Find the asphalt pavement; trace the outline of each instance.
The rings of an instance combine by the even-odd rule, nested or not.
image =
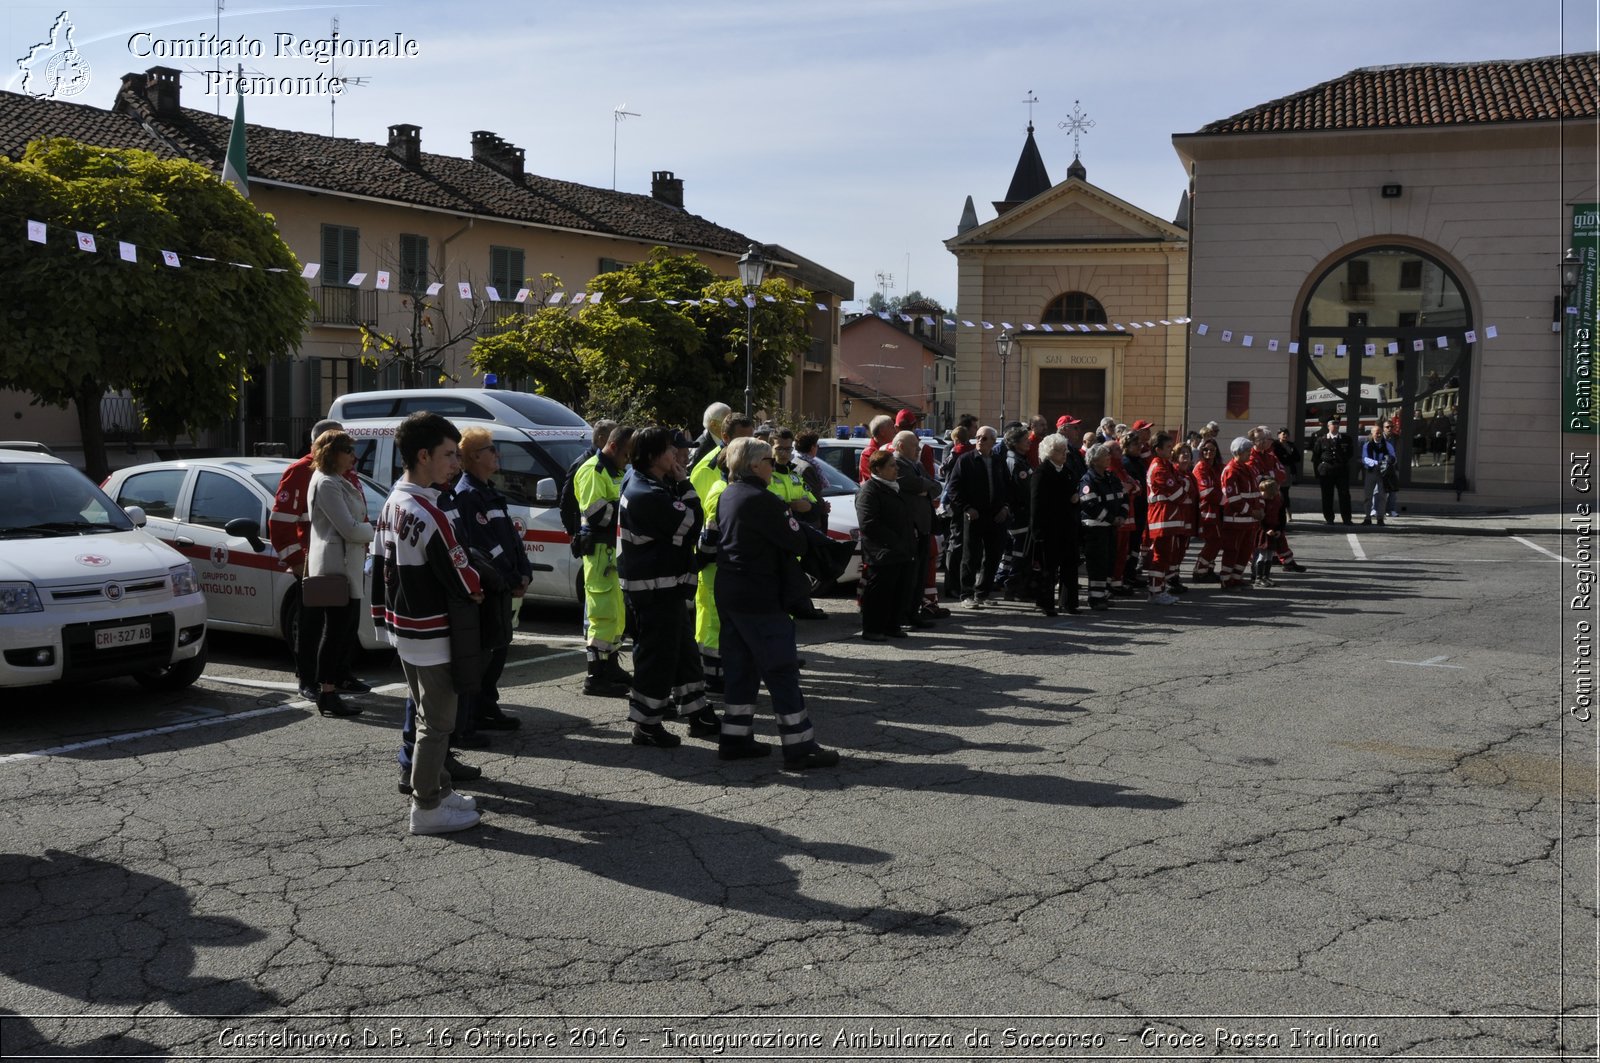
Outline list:
[[[624,702],[584,697],[576,614],[549,611],[525,619],[503,692],[522,729],[465,758],[482,766],[483,825],[452,837],[410,838],[393,759],[402,704],[393,663],[367,659],[362,673],[379,685],[358,719],[324,719],[296,698],[282,647],[264,639],[215,638],[207,677],[181,696],[151,695],[126,682],[6,697],[0,716],[0,787],[9,815],[0,879],[0,1053],[233,1058],[761,1059],[1138,1058],[1593,1058],[1596,1047],[1596,724],[1570,713],[1566,685],[1575,630],[1562,579],[1575,543],[1549,528],[1488,536],[1425,530],[1405,515],[1385,530],[1294,525],[1290,538],[1310,572],[1241,593],[1200,586],[1169,609],[1121,599],[1109,613],[1045,619],[1017,603],[957,614],[931,632],[882,646],[859,640],[846,599],[825,601],[834,618],[802,625],[805,689],[820,741],[845,754],[834,771],[788,774],[776,759],[723,763],[703,740],[665,751],[629,745]],[[764,698],[757,732],[775,736]]]

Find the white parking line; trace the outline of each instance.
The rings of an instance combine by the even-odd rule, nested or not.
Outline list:
[[[1520,536],[1509,536],[1514,540],[1522,544],[1559,562],[1566,563],[1572,563],[1567,559],[1558,554],[1554,553],[1539,545],[1527,539]]]
[[[160,735],[174,733],[305,708],[309,704],[303,700],[241,712],[209,717],[168,726],[115,735],[34,751],[0,756],[0,765],[50,757]],[[196,707],[189,707],[196,711],[207,711]]]
[[[1448,655],[1441,655],[1426,660],[1413,662],[1407,661],[1390,660],[1385,663],[1422,667],[1432,667],[1464,670],[1464,666],[1449,665],[1440,663],[1449,659]]]
[[[1359,561],[1367,560],[1367,556],[1359,541],[1358,536],[1353,533],[1347,533],[1347,539],[1355,559]]]

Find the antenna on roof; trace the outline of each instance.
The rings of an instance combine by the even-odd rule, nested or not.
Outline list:
[[[343,68],[336,68],[333,72],[333,79],[337,81],[341,88],[366,86],[372,79],[368,77],[346,77],[343,72]],[[335,136],[336,120],[336,106],[338,98],[338,93],[330,92],[330,137]],[[337,40],[339,29],[339,19],[336,15],[331,20],[332,53],[337,54]]]
[[[617,128],[627,116],[640,117],[641,114],[626,110],[626,103],[621,103],[613,110],[614,124],[613,149],[613,179],[612,190],[616,190],[617,184]]]

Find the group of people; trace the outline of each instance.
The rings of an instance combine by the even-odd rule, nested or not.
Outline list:
[[[1361,523],[1384,525],[1387,519],[1399,516],[1398,423],[1389,419],[1380,419],[1372,425],[1359,450],[1367,511]],[[1351,462],[1356,453],[1355,444],[1340,429],[1340,420],[1330,417],[1311,444],[1311,458],[1321,491],[1323,515],[1326,523],[1333,524],[1336,498],[1341,521],[1347,525],[1353,524],[1350,484]]]

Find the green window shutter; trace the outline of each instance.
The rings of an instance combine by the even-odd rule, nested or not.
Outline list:
[[[495,287],[502,301],[509,301],[523,285],[524,274],[524,254],[523,249],[491,246],[491,255],[489,284]]]
[[[323,224],[322,229],[322,271],[324,284],[345,284],[359,269],[359,229],[354,227]]]
[[[416,294],[425,290],[428,283],[428,237],[411,234],[401,234],[399,246],[400,254],[400,266],[399,291]]]

